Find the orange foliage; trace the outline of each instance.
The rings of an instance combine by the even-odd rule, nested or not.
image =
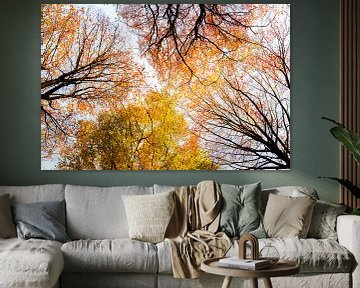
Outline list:
[[[217,167],[200,146],[198,136],[190,133],[183,114],[176,110],[176,98],[166,93],[150,92],[143,97],[138,97],[137,100],[121,107],[100,113],[97,119],[92,121],[80,121],[75,144],[61,151],[64,160],[60,164],[60,169],[105,170],[162,170],[217,169]]]
[[[94,117],[98,110],[117,105],[126,99],[128,95],[143,85],[143,76],[141,70],[132,58],[128,48],[123,45],[123,39],[120,33],[119,27],[106,16],[91,8],[86,9],[70,4],[42,4],[41,31],[42,35],[41,56],[41,98],[42,120],[42,150],[50,155],[54,151],[52,141],[63,141],[76,134],[77,120]]]
[[[277,169],[288,168],[290,161],[289,103],[290,83],[289,9],[287,5],[237,4],[122,4],[117,6],[119,15],[128,26],[130,32],[96,11],[69,4],[43,4],[42,9],[42,31],[41,86],[42,130],[43,152],[51,153],[57,150],[63,157],[60,167],[64,169],[217,169],[262,168]],[[135,52],[128,48],[126,37],[132,32],[137,42]],[[148,78],[145,69],[147,64],[156,72]],[[151,81],[156,82],[161,89],[150,91]],[[54,146],[57,140],[61,141],[60,146]]]
[[[274,169],[288,168],[290,163],[289,125],[290,117],[289,93],[290,89],[290,48],[289,5],[239,4],[172,4],[164,5],[150,4],[148,5],[119,5],[119,12],[127,21],[132,29],[142,36],[139,42],[144,53],[157,70],[165,86],[178,92],[183,98],[183,107],[193,122],[192,126],[207,143],[206,147],[219,163],[228,163],[229,167],[254,167]],[[243,160],[232,161],[238,157]]]

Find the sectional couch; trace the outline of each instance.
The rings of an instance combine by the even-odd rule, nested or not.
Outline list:
[[[18,238],[0,239],[0,288],[23,287],[39,287],[43,288],[58,287],[66,288],[117,287],[135,288],[142,287],[200,287],[221,287],[222,277],[206,274],[197,279],[175,279],[172,274],[171,257],[171,250],[167,242],[152,243],[129,239],[127,218],[122,195],[139,195],[163,193],[174,189],[174,187],[155,185],[151,187],[134,186],[112,187],[97,187],[55,184],[31,186],[0,186],[0,195],[10,194],[11,204],[66,200],[66,232],[71,241],[61,243],[56,241],[36,239],[23,240]],[[290,277],[281,277],[272,279],[273,287],[324,287],[331,288],[360,287],[360,270],[357,264],[360,260],[360,216],[339,215],[336,222],[338,240],[328,239],[268,238],[260,239],[260,248],[268,244],[276,247],[281,258],[293,260],[301,264],[301,273]],[[283,187],[262,190],[262,204],[265,208],[270,193],[297,197],[307,195],[318,196],[314,190],[303,187]],[[244,287],[251,284],[247,279],[234,279],[233,287]],[[237,243],[235,240],[227,255],[236,255],[238,250]]]

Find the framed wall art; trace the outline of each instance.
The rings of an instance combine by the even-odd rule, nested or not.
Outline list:
[[[41,12],[41,170],[281,170],[290,169],[290,4],[87,4],[42,4]]]

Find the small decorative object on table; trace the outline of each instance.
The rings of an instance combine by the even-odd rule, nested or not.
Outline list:
[[[270,265],[266,265],[269,266],[272,264],[276,264],[280,257],[279,258],[279,253],[275,247],[271,245],[265,245],[259,252],[259,245],[258,240],[254,235],[250,234],[244,234],[239,240],[239,250],[238,255],[240,259],[247,259],[246,250],[247,246],[246,245],[248,241],[250,243],[251,255],[251,259],[254,260],[262,260],[262,264],[266,262]]]
[[[266,245],[259,251],[260,259],[265,259],[269,261],[271,265],[275,264],[279,261],[280,257],[280,255],[278,251],[274,246],[270,245]]]
[[[246,259],[246,243],[248,242],[250,243],[251,251],[251,259],[254,260],[258,260],[259,258],[259,245],[258,240],[254,235],[250,234],[246,234],[242,236],[241,236],[238,242],[239,246],[239,253],[238,255],[240,259]]]
[[[258,239],[254,236],[250,234],[245,234],[240,238],[238,243],[239,245],[238,256],[236,256],[225,258],[219,260],[219,265],[225,267],[243,269],[251,270],[255,270],[267,268],[271,265],[270,261],[266,259],[259,259],[259,246]],[[251,259],[247,259],[246,250],[246,243],[248,242],[250,243],[251,253]]]
[[[225,267],[242,269],[251,270],[257,270],[267,268],[271,266],[271,262],[269,260],[263,259],[254,260],[250,259],[240,259],[239,257],[236,256],[232,257],[219,259],[219,266]]]
[[[272,288],[270,277],[276,277],[292,275],[300,272],[300,268],[299,265],[291,261],[283,260],[278,261],[273,265],[271,265],[271,261],[265,259],[268,263],[269,266],[261,269],[253,269],[238,267],[224,267],[223,263],[236,258],[238,262],[245,262],[249,263],[263,260],[259,258],[259,244],[257,238],[252,235],[248,234],[242,236],[239,241],[239,256],[227,258],[213,258],[204,260],[201,265],[202,270],[208,273],[225,276],[222,288],[229,288],[233,277],[251,278],[252,282],[254,288],[258,288],[258,278],[263,278],[264,282],[266,288]],[[251,259],[246,259],[246,242],[250,241],[251,253]]]

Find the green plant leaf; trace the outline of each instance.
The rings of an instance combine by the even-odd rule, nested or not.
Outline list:
[[[344,179],[342,179],[334,177],[318,177],[320,178],[324,178],[333,180],[338,182],[339,183],[351,192],[356,198],[360,198],[360,188],[354,185],[351,181]]]
[[[339,141],[351,152],[355,159],[358,163],[360,166],[360,136],[354,132],[348,129],[342,124],[332,119],[324,117],[321,117],[324,119],[333,123],[337,125],[338,126],[334,127],[330,130],[332,135]]]
[[[360,164],[360,136],[353,132],[341,126],[336,126],[338,127],[334,127],[330,130],[333,136],[343,144],[353,155],[356,161]]]
[[[351,212],[350,214],[355,215],[359,215],[360,217],[360,208],[354,208]]]
[[[343,127],[345,126],[340,123],[330,118],[324,117],[321,118],[328,121],[329,121],[337,125],[338,126]]]

